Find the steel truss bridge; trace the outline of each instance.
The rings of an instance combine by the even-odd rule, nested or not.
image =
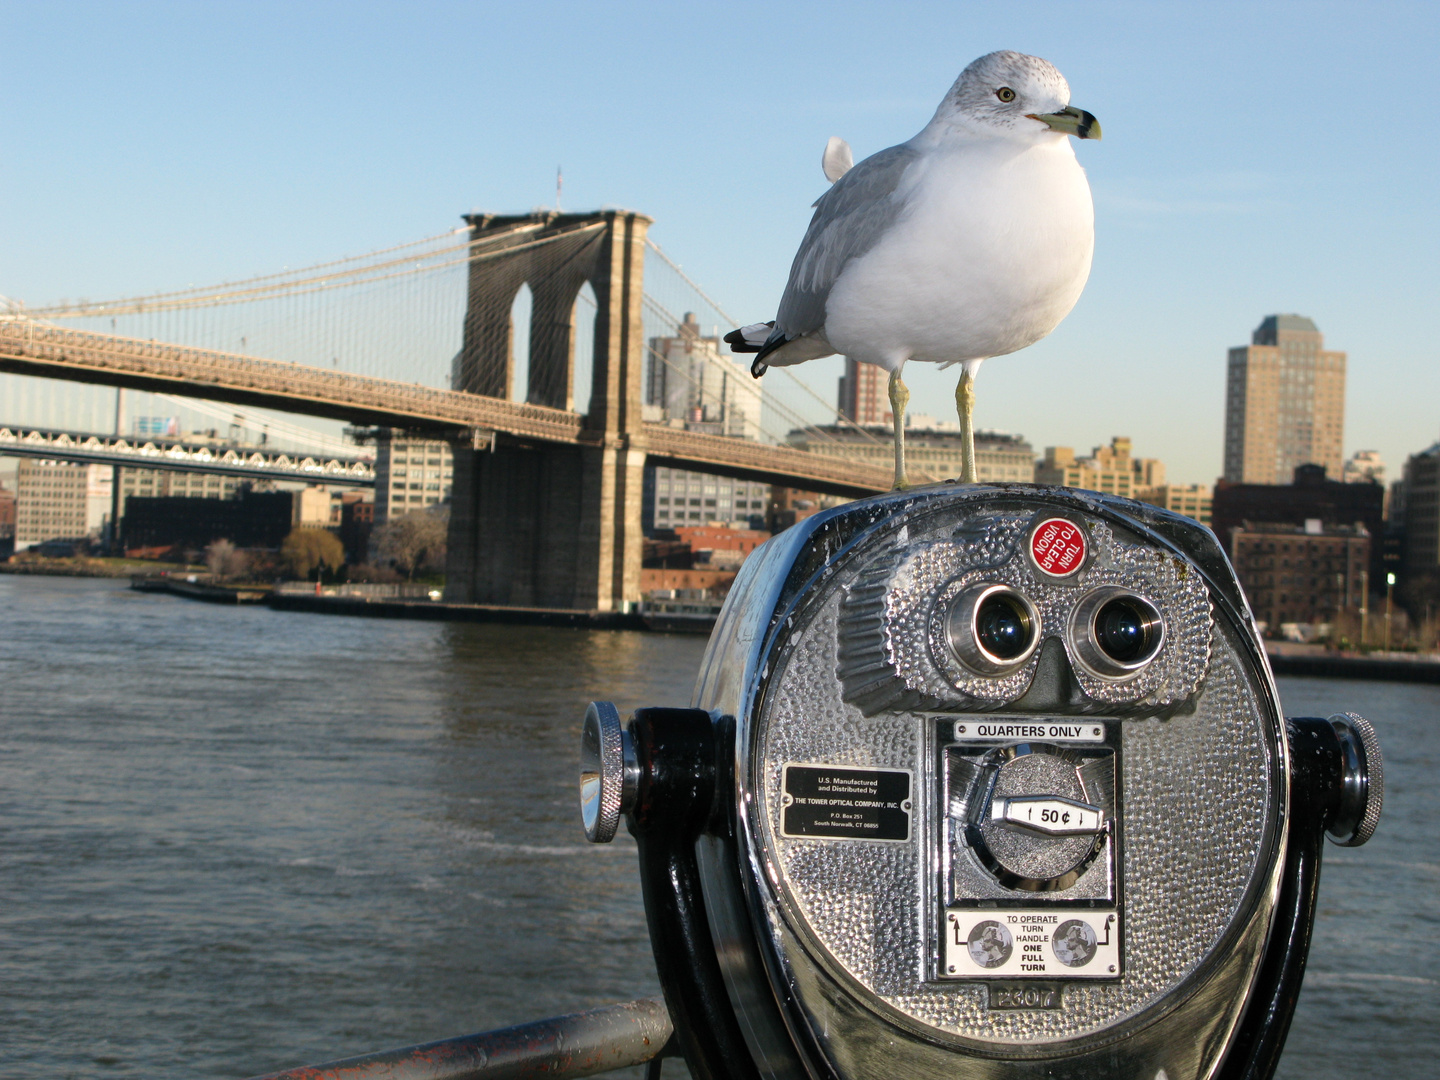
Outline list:
[[[315,483],[337,486],[373,487],[376,481],[373,465],[358,458],[320,457],[274,451],[256,447],[162,438],[133,438],[0,425],[0,454],[76,463],[114,465],[132,469],[195,472],[249,479]]]

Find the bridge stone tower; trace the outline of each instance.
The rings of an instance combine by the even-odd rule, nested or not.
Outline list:
[[[508,400],[515,380],[511,307],[522,284],[529,284],[532,296],[527,404],[538,410],[574,410],[575,302],[587,280],[597,300],[591,398],[578,445],[532,442],[477,431],[456,442],[445,599],[456,602],[614,611],[639,598],[642,475],[645,461],[642,422],[644,347],[642,309],[645,236],[651,219],[637,213],[608,211],[596,214],[474,215],[465,218],[471,229],[469,288],[462,350],[456,364],[454,389]]]

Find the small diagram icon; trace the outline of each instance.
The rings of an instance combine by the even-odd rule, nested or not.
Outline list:
[[[1009,960],[1013,952],[1013,938],[1008,929],[997,921],[987,920],[976,924],[972,929],[968,937],[968,951],[972,959],[978,966],[989,969],[999,967]],[[1091,939],[1093,952],[1094,937],[1092,932]]]
[[[1071,919],[1060,924],[1051,938],[1052,949],[1056,957],[1067,966],[1076,968],[1085,966],[1093,959],[1097,951],[1097,937],[1095,931],[1087,922],[1077,919]]]

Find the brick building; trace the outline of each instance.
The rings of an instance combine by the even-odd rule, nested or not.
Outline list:
[[[1384,525],[1385,489],[1379,484],[1367,482],[1348,483],[1327,479],[1324,468],[1318,465],[1304,465],[1296,468],[1292,484],[1233,484],[1222,480],[1217,484],[1213,498],[1211,527],[1226,548],[1233,553],[1231,533],[1245,522],[1281,523],[1294,527],[1303,527],[1307,521],[1319,520],[1325,528],[1362,524],[1369,538],[1380,538]],[[1376,582],[1383,581],[1379,561],[1380,545],[1372,544],[1370,574]]]
[[[1273,635],[1284,623],[1313,624],[1332,622],[1341,612],[1357,611],[1363,604],[1371,555],[1371,538],[1363,525],[1326,526],[1316,519],[1301,526],[1244,522],[1231,531],[1231,557],[1255,616]]]

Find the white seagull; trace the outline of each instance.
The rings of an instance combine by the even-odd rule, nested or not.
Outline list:
[[[973,440],[974,377],[984,359],[1017,351],[1048,335],[1077,302],[1089,274],[1093,250],[1093,207],[1088,183],[1067,136],[1100,139],[1101,127],[1090,113],[1071,107],[1068,83],[1048,61],[1012,51],[984,55],[966,67],[921,133],[852,166],[849,144],[831,137],[821,164],[833,185],[821,198],[797,254],[774,322],[750,325],[725,336],[735,352],[756,352],[752,374],[837,353],[887,369],[895,433],[895,486],[904,488],[904,413],[910,395],[900,376],[907,360],[963,365],[956,398],[962,434],[963,482],[976,482]]]

